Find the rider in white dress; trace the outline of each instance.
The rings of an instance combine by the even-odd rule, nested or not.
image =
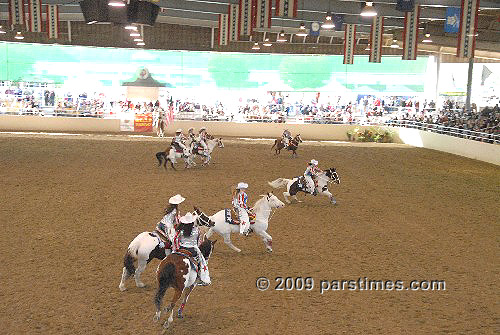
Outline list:
[[[292,138],[290,131],[287,129],[286,128],[283,132],[282,137],[282,141],[286,148],[287,147],[288,147]]]
[[[308,165],[304,173],[304,177],[307,185],[307,192],[314,195],[317,195],[316,187],[313,178],[317,178],[318,174],[322,172],[322,170],[317,167],[318,165],[318,161],[314,159],[312,159],[308,164]]]
[[[157,225],[157,229],[162,233],[170,240],[172,247],[174,246],[173,242],[176,235],[175,227],[179,224],[179,210],[178,205],[182,203],[186,199],[179,194],[172,196],[169,200],[169,207],[165,210],[165,214],[161,220]]]
[[[208,147],[206,142],[206,138],[207,132],[206,134],[206,129],[207,128],[203,127],[199,129],[198,141],[201,146],[202,146],[205,153],[205,155],[208,151]]]
[[[248,213],[249,208],[247,204],[248,200],[248,197],[245,191],[249,185],[243,182],[239,182],[236,188],[237,190],[233,197],[232,203],[234,210],[238,216],[240,223],[240,234],[247,235],[250,227],[250,223]]]
[[[182,129],[178,129],[172,141],[172,146],[173,144],[175,148],[175,145],[179,146],[183,151],[184,154],[187,155],[187,149],[183,142],[184,142],[185,138],[183,134],[182,133]]]
[[[197,217],[189,212],[183,216],[179,219],[180,223],[178,227],[178,237],[177,235],[179,249],[181,248],[189,251],[192,255],[199,263],[199,278],[201,282],[200,285],[210,285],[211,282],[208,268],[207,263],[205,259],[198,246],[199,244],[199,232],[198,228],[194,223]]]

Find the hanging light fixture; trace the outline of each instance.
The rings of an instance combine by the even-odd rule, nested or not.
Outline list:
[[[399,46],[397,42],[397,39],[393,39],[393,41],[391,45],[390,46],[390,47],[395,49],[399,48]]]
[[[121,0],[109,0],[108,5],[114,7],[123,7],[125,6],[125,2]]]
[[[127,30],[132,30],[136,31],[138,29],[137,26],[133,25],[126,25],[124,28]]]
[[[144,46],[145,44],[143,41],[141,42],[137,42],[137,45],[140,46]]]
[[[130,33],[130,36],[133,37],[139,37],[141,36],[139,32],[134,31]]]
[[[269,47],[273,45],[272,44],[269,39],[270,38],[265,38],[264,43],[263,41],[263,46]]]
[[[259,46],[258,42],[255,42],[253,46],[252,45],[252,50],[260,50],[260,46]]]
[[[365,5],[360,14],[361,16],[368,17],[372,17],[377,15],[377,13],[374,7],[373,6],[373,2],[369,1],[367,1]]]
[[[277,38],[277,42],[281,42],[279,43],[285,42],[288,40],[286,39],[284,30],[282,29],[278,35]]]
[[[298,31],[296,34],[298,36],[304,37],[308,35],[305,25],[306,24],[302,22]]]
[[[425,26],[424,35],[424,39],[421,41],[424,43],[432,43],[431,35],[428,28],[427,23]]]
[[[325,21],[322,25],[321,27],[324,29],[330,29],[335,28],[334,22],[333,22],[331,13],[329,12],[327,12],[326,16]]]
[[[371,50],[370,45],[371,44],[367,44],[366,48],[363,50],[368,51],[370,51]]]
[[[134,42],[143,42],[143,39],[141,38],[134,38]]]
[[[14,38],[20,40],[24,39],[24,36],[23,36],[21,31],[18,31],[15,36]]]
[[[0,34],[5,34],[6,32],[0,24]]]

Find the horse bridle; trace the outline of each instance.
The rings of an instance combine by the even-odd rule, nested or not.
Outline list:
[[[199,224],[200,225],[208,227],[213,227],[215,224],[206,214],[200,211],[200,212],[198,215],[197,221]]]

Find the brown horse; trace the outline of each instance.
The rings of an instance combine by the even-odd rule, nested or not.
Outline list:
[[[164,308],[164,313],[172,312],[162,327],[168,328],[173,321],[173,309],[183,292],[185,292],[184,298],[178,311],[178,317],[182,319],[182,312],[190,294],[196,285],[197,273],[197,266],[194,262],[189,251],[180,248],[176,253],[171,254],[162,260],[158,266],[156,274],[158,285],[154,300],[156,311],[153,321],[159,321],[161,314],[161,306],[164,294],[169,287],[173,287],[175,291],[170,304]],[[207,262],[212,252],[216,241],[206,240],[200,244],[199,248]]]
[[[275,155],[278,155],[282,149],[286,149],[287,150],[292,151],[292,157],[297,157],[296,149],[297,151],[299,144],[300,143],[304,141],[300,138],[300,134],[298,134],[291,140],[288,146],[287,145],[286,147],[281,138],[276,139],[271,149],[275,148]]]
[[[165,130],[167,126],[167,123],[165,117],[160,117],[158,120],[157,128],[156,131],[157,137],[164,137]]]

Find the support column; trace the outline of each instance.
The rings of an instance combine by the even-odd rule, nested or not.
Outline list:
[[[467,91],[467,95],[466,99],[465,110],[468,111],[470,110],[471,102],[471,97],[472,81],[473,67],[474,61],[474,57],[471,57],[469,60],[468,74]]]
[[[435,93],[435,97],[436,109],[439,97],[439,86],[440,72],[440,68],[442,57],[442,48],[440,45],[436,59],[436,82]]]
[[[72,42],[72,38],[71,25],[71,21],[67,21],[67,27],[68,35],[68,39],[70,43]]]
[[[215,29],[213,26],[211,29],[211,49],[214,49],[214,45],[215,33]]]

